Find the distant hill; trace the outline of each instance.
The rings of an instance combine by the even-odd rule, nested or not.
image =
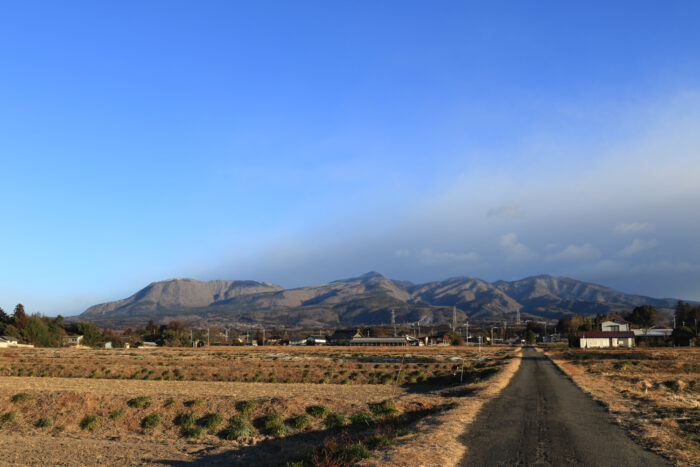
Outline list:
[[[522,319],[557,319],[571,314],[622,313],[642,304],[652,304],[668,315],[678,302],[674,299],[660,299],[622,293],[603,286],[567,278],[543,275],[510,282],[502,281],[491,283],[473,278],[454,278],[422,284],[391,280],[374,271],[358,277],[335,281],[325,284],[288,289],[267,282],[218,280],[205,282],[190,279],[174,279],[153,283],[126,299],[92,306],[78,317],[102,326],[119,327],[142,325],[150,319],[161,322],[177,319],[199,324],[263,325],[273,327],[318,327],[386,324],[391,320],[391,309],[395,310],[397,322],[451,323],[453,305],[457,308],[458,320],[462,323],[465,319],[498,322],[505,320],[512,321],[519,310]]]

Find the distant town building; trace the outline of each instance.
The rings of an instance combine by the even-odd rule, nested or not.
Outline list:
[[[62,338],[62,342],[63,346],[81,346],[83,341],[83,335],[68,335],[70,336],[65,336]]]
[[[306,339],[306,345],[325,345],[327,344],[327,340],[326,336],[308,336]]]
[[[420,345],[420,340],[416,338],[408,336],[394,337],[363,337],[353,337],[348,343],[348,345],[371,346],[397,346]]]
[[[601,323],[601,331],[606,332],[612,332],[629,331],[629,324],[626,322],[621,320],[613,319],[614,320],[605,321]]]
[[[11,336],[4,336],[0,337],[0,348],[14,347],[18,346],[19,342],[20,341],[16,338]]]
[[[355,338],[361,338],[362,335],[359,329],[350,329],[348,330],[336,330],[333,335],[328,338],[328,342],[333,345],[346,345],[350,344],[351,340]]]

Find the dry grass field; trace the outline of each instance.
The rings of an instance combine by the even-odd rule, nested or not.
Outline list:
[[[580,350],[569,349],[551,350],[547,352],[565,373],[571,377],[575,383],[594,398],[604,404],[615,417],[620,425],[624,426],[642,444],[675,460],[678,465],[700,465],[700,349],[686,348],[655,348],[651,349],[616,350]]]
[[[478,356],[474,349],[453,347],[425,348],[283,347],[263,348],[219,348],[202,349],[112,350],[0,349],[0,375],[0,401],[0,454],[7,465],[87,465],[102,464],[138,465],[155,462],[175,466],[187,461],[204,465],[261,463],[267,465],[348,465],[368,457],[377,458],[404,444],[417,443],[420,423],[438,423],[442,414],[464,404],[473,388],[483,388],[511,359],[513,348],[487,348]]]

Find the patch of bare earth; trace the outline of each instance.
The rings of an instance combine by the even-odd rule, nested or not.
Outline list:
[[[585,350],[571,349],[546,352],[557,366],[594,399],[604,405],[620,425],[626,429],[638,443],[671,459],[678,465],[700,465],[700,350],[688,348],[660,348],[656,349],[616,350]]]

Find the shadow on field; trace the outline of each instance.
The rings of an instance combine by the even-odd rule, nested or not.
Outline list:
[[[289,459],[303,456],[315,446],[321,445],[331,430],[318,430],[299,433],[276,439],[269,439],[250,446],[245,446],[223,452],[202,455],[191,462],[163,460],[155,462],[161,464],[175,467],[194,466],[227,465],[241,466],[246,465],[264,465],[269,466],[282,465]]]
[[[252,445],[209,454],[204,449],[194,461],[158,460],[153,463],[177,467],[194,466],[227,465],[241,466],[256,465],[274,466],[283,465],[288,461],[314,457],[322,463],[336,465],[350,465],[339,458],[343,449],[351,444],[359,442],[366,444],[374,436],[383,435],[393,439],[402,430],[418,420],[430,415],[449,410],[452,406],[446,403],[432,408],[410,411],[393,417],[381,418],[368,425],[350,425],[339,429],[319,430],[302,432],[275,439],[268,439]],[[217,450],[217,446],[210,449]]]

